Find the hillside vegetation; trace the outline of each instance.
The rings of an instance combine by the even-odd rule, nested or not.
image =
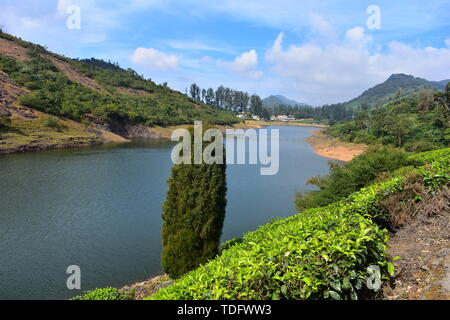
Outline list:
[[[337,124],[325,131],[326,132],[347,141],[370,144],[379,143],[404,148],[408,151],[417,152],[430,150],[449,146],[450,142],[450,85],[447,83],[447,91],[435,93],[428,91],[423,91],[414,96],[399,99],[387,104],[368,110],[362,110],[350,121]]]
[[[291,100],[277,99],[275,95],[263,100],[264,104],[270,111],[270,115],[283,115],[292,116],[298,118],[312,118],[319,121],[328,120],[330,124],[335,124],[336,122],[352,120],[361,111],[367,112],[388,103],[396,103],[400,98],[417,99],[418,93],[420,98],[433,95],[433,93],[445,91],[446,85],[450,80],[434,81],[430,81],[410,75],[400,74],[392,74],[386,81],[366,90],[359,96],[347,102],[333,104],[329,104],[318,107],[313,107],[300,104],[293,104]]]
[[[346,104],[352,107],[366,105],[370,107],[374,107],[380,105],[390,102],[399,98],[410,96],[415,94],[421,90],[428,89],[438,91],[444,91],[446,83],[450,80],[434,81],[430,81],[410,75],[400,74],[392,74],[386,81],[371,88],[362,93],[360,96],[347,102]]]

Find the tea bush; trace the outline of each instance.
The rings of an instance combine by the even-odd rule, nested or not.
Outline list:
[[[393,267],[386,255],[387,231],[376,222],[383,221],[387,214],[379,206],[380,201],[403,188],[403,177],[397,176],[385,182],[364,188],[345,199],[322,208],[315,208],[306,210],[300,214],[270,223],[244,236],[243,242],[232,246],[215,259],[184,276],[148,299],[279,299],[357,299],[359,294],[366,290],[367,268],[372,265],[378,266],[384,279],[393,274]],[[424,179],[428,176],[448,174],[449,166],[448,150],[438,150],[410,157],[420,166],[411,168]],[[441,179],[435,184],[441,186],[448,184],[449,179]]]
[[[433,180],[435,189],[449,185],[450,148],[417,154],[407,158],[414,165],[396,171],[392,178],[385,182],[366,187],[346,198],[325,207],[308,209],[297,215],[273,221],[246,235],[242,239],[230,241],[218,257],[190,272],[149,298],[153,300],[178,299],[194,300],[199,299],[356,299],[367,292],[367,267],[379,266],[383,280],[394,273],[393,265],[386,256],[387,232],[382,226],[390,212],[384,212],[379,202],[403,190],[407,174],[412,174],[419,176],[425,184],[428,177],[441,176]],[[95,290],[75,299],[91,299],[124,298],[112,288]]]
[[[133,298],[133,294],[125,294],[121,292],[118,289],[110,287],[108,288],[95,289],[87,292],[86,294],[72,298],[71,300],[132,300]]]

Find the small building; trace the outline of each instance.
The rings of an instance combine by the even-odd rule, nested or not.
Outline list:
[[[277,120],[283,121],[287,121],[288,120],[288,116],[284,115],[278,115],[277,118]]]
[[[260,120],[260,117],[256,115],[252,115],[252,119],[255,120]]]

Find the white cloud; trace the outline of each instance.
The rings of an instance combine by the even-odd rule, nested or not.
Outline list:
[[[259,79],[263,76],[262,72],[258,70],[258,56],[256,50],[252,49],[251,51],[245,52],[238,56],[231,62],[224,62],[220,60],[217,63],[218,66],[229,70],[230,71],[243,76],[250,79]]]
[[[197,51],[207,51],[224,53],[233,54],[237,53],[226,44],[213,44],[196,39],[190,39],[188,40],[168,40],[164,41],[167,45],[174,49],[182,50]]]
[[[351,29],[347,30],[345,36],[347,41],[357,44],[362,44],[360,45],[366,44],[372,41],[374,39],[370,36],[365,34],[365,31],[363,27],[358,26]]]
[[[445,40],[445,42],[448,48],[450,48],[450,38],[449,38]]]
[[[292,45],[284,50],[282,45],[284,34],[280,33],[275,40],[272,46],[266,53],[265,57],[266,61],[272,64],[272,71],[284,88],[294,96],[300,96],[306,102],[318,105],[325,103],[346,101],[357,96],[370,87],[383,81],[393,73],[404,73],[432,80],[441,80],[449,77],[450,63],[450,49],[429,47],[423,48],[414,48],[407,44],[396,42],[390,42],[385,51],[372,53],[370,49],[372,38],[366,35],[362,27],[355,27],[345,32],[345,42],[321,45],[313,41],[297,45]]]
[[[175,71],[178,67],[178,56],[174,55],[167,54],[152,48],[146,48],[140,47],[135,50],[131,58],[132,62],[136,64],[149,70],[156,71]]]
[[[310,24],[310,28],[311,32],[309,36],[309,41],[313,42],[324,43],[329,43],[337,41],[338,36],[336,31],[334,27],[327,20],[321,16],[315,13],[308,13],[308,19]]]

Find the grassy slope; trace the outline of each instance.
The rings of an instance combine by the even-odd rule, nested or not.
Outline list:
[[[120,143],[129,141],[121,137],[110,132],[99,129],[91,130],[77,122],[66,119],[60,119],[38,111],[33,111],[34,119],[26,118],[16,114],[10,118],[11,122],[8,125],[8,130],[0,129],[0,154],[5,154],[19,152],[33,151],[60,148],[89,146],[106,142],[115,143]],[[49,119],[57,119],[58,128],[48,126]]]
[[[4,33],[0,33],[0,87],[2,91],[0,95],[0,116],[7,114],[9,125],[0,130],[0,153],[8,153],[16,151],[28,151],[62,147],[91,145],[107,141],[122,142],[127,140],[97,126],[99,124],[121,135],[125,134],[127,125],[145,125],[157,128],[191,123],[195,120],[228,125],[240,122],[231,112],[217,109],[195,101],[180,93],[162,85],[157,85],[150,80],[146,80],[131,70],[124,70],[109,63],[103,63],[98,66],[99,61],[94,59],[86,62],[70,59],[50,52],[44,48]],[[45,125],[50,114],[58,118],[64,130],[56,130]],[[25,113],[34,114],[31,118],[14,113],[18,109],[25,110]]]
[[[87,146],[97,142],[100,143],[95,134],[89,133],[82,130],[79,124],[67,121],[61,121],[60,124],[65,128],[60,131],[54,128],[51,128],[46,125],[47,120],[46,116],[40,117],[36,119],[26,119],[19,116],[14,116],[9,126],[9,130],[0,133],[0,153],[8,153],[20,151],[47,149],[59,147],[80,145],[78,146]]]

